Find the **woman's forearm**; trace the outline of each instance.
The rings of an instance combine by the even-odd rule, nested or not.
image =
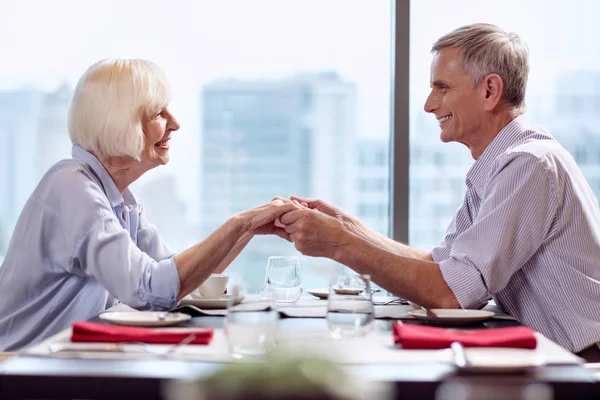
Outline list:
[[[203,241],[186,250],[181,253],[177,254],[174,258],[180,278],[180,288],[178,299],[182,298],[194,290],[216,270],[224,265],[227,266],[248,242],[252,235],[246,231],[246,223],[241,216],[235,215],[228,220]]]
[[[222,273],[233,261],[241,252],[248,244],[255,235],[251,233],[244,233],[237,242],[227,255],[219,265],[214,271],[214,273]]]

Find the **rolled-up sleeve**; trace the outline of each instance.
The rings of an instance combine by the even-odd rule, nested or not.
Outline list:
[[[449,257],[437,261],[444,279],[463,308],[477,307],[483,301],[505,288],[511,278],[539,248],[551,231],[558,205],[555,185],[550,173],[541,160],[527,153],[511,153],[496,161],[482,199],[480,211],[470,226],[453,239]]]
[[[166,258],[156,260],[137,246],[130,237],[128,231],[121,226],[104,195],[96,185],[89,183],[79,191],[75,198],[67,199],[67,203],[73,202],[73,209],[79,211],[65,216],[66,221],[62,221],[68,236],[73,244],[73,252],[72,273],[82,274],[94,278],[116,299],[136,309],[168,309],[176,306],[180,283],[178,272],[172,255]]]

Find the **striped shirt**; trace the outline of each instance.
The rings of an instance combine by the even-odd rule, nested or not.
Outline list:
[[[520,116],[504,127],[476,161],[466,176],[467,191],[462,205],[448,228],[444,241],[432,251],[433,260],[439,263],[442,275],[463,308],[472,308],[491,297],[502,308],[524,324],[538,331],[573,352],[577,352],[600,340],[600,212],[597,199],[571,155],[547,132],[529,123],[525,116]]]

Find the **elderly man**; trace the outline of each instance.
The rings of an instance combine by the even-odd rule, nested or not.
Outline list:
[[[600,339],[600,215],[597,200],[572,157],[551,135],[530,123],[524,115],[524,99],[529,68],[527,47],[518,36],[487,24],[476,24],[460,28],[440,38],[432,47],[431,92],[425,104],[425,110],[435,115],[440,125],[442,142],[458,141],[468,147],[475,161],[466,177],[467,191],[462,205],[453,219],[441,244],[430,252],[421,251],[393,241],[376,233],[338,208],[319,200],[296,199],[309,207],[284,214],[280,221],[299,251],[307,255],[328,257],[348,266],[357,272],[370,274],[375,282],[393,293],[430,308],[475,308],[491,296],[506,312],[565,347],[590,359],[597,359],[600,353],[596,344]]]

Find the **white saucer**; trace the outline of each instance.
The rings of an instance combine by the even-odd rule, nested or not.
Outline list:
[[[333,289],[336,294],[345,295],[357,295],[363,292],[364,288],[359,287],[347,286],[334,286]]]
[[[501,373],[512,373],[519,372],[542,365],[543,361],[539,353],[534,350],[528,349],[506,348],[466,348],[465,353],[471,365],[470,366],[461,368],[461,370],[472,372]]]
[[[418,310],[412,310],[408,313],[417,319],[434,322],[459,323],[480,322],[488,319],[495,315],[493,312],[489,311],[464,309],[436,309],[430,310],[436,315],[427,315],[426,311],[422,309]]]
[[[113,324],[121,325],[144,326],[168,326],[177,324],[181,322],[189,320],[191,316],[186,314],[180,313],[154,312],[150,311],[133,311],[129,312],[106,312],[99,315],[99,318]],[[162,315],[166,318],[161,319]]]
[[[306,290],[306,292],[320,299],[328,299],[329,289],[325,288],[323,289],[312,289]]]
[[[192,305],[202,309],[226,309],[230,301],[231,297],[230,295],[224,295],[219,298],[215,299],[193,298],[191,296],[187,296],[181,300],[181,305]],[[239,296],[234,299],[233,305],[240,304],[244,298],[243,296]]]

